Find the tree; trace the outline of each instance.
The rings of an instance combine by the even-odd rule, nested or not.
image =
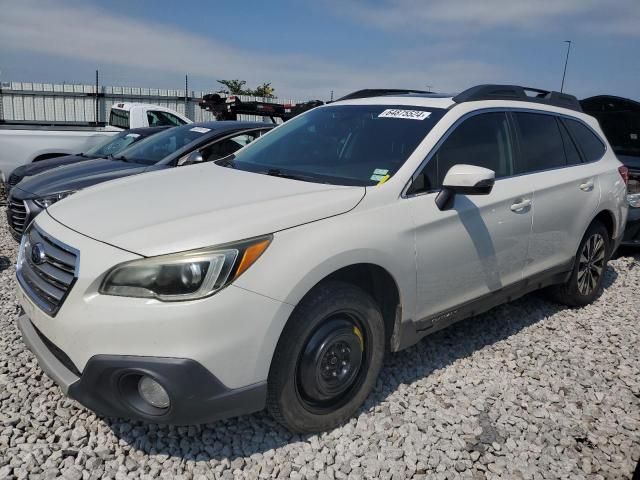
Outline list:
[[[243,80],[234,79],[232,80],[218,80],[216,81],[225,87],[217,92],[220,93],[234,95],[243,95],[268,98],[275,98],[275,92],[270,82],[264,82],[255,89],[245,88],[247,82]]]
[[[217,80],[217,82],[225,86],[227,89],[222,89],[218,92],[220,93],[236,95],[249,95],[248,91],[243,88],[247,82],[243,80],[233,79],[235,80]]]
[[[274,92],[274,88],[272,87],[270,82],[266,82],[254,89],[252,95],[258,97],[271,98],[275,98]]]

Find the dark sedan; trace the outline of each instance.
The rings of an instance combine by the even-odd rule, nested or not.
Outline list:
[[[77,163],[93,159],[108,157],[119,153],[133,144],[150,136],[165,130],[170,127],[164,126],[159,127],[150,127],[127,130],[109,137],[106,141],[84,152],[73,155],[66,155],[43,160],[28,164],[18,167],[11,172],[7,182],[8,192],[16,185],[25,178],[30,177],[51,169],[58,167]]]
[[[9,197],[7,215],[10,229],[15,239],[19,241],[22,233],[31,220],[42,210],[54,203],[80,190],[106,181],[138,174],[197,163],[217,160],[230,155],[274,127],[274,124],[230,121],[219,121],[190,124],[169,129],[143,140],[108,158],[91,159],[78,164],[63,166],[25,179],[12,189]]]

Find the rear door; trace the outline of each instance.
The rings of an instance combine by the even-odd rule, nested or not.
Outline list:
[[[568,268],[571,264],[583,235],[600,201],[600,191],[597,163],[586,162],[581,151],[562,118],[553,114],[527,111],[517,111],[510,113],[515,125],[517,141],[516,173],[528,179],[534,190],[532,234],[523,276],[529,277],[537,273],[550,272],[556,269]]]
[[[526,178],[513,176],[513,147],[506,113],[493,111],[473,115],[456,126],[437,147],[421,173],[415,176],[423,191],[408,193],[408,199],[415,225],[417,275],[417,315],[422,329],[465,304],[496,292],[521,280],[523,267],[526,256],[532,220],[531,208],[532,188]],[[492,169],[496,174],[496,182],[490,195],[456,195],[454,208],[440,212],[435,203],[435,197],[449,168],[457,164],[469,164]]]

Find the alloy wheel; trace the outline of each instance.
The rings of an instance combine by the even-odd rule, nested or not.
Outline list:
[[[578,273],[577,277],[578,289],[581,295],[590,295],[599,286],[600,280],[603,274],[605,262],[605,241],[600,233],[593,233],[584,244],[579,258]]]

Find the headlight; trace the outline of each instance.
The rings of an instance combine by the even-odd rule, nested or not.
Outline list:
[[[270,244],[272,237],[268,236],[238,243],[131,261],[117,266],[108,272],[100,287],[100,293],[107,295],[123,296],[143,298],[153,298],[165,301],[191,300],[206,297],[216,292],[237,278],[253,264]]]
[[[640,206],[640,179],[635,175],[629,179],[627,190],[627,201],[630,207],[639,208]]]
[[[36,199],[33,200],[37,205],[43,208],[47,208],[53,204],[66,197],[76,192],[72,190],[72,191],[61,192],[56,194],[51,195]]]

